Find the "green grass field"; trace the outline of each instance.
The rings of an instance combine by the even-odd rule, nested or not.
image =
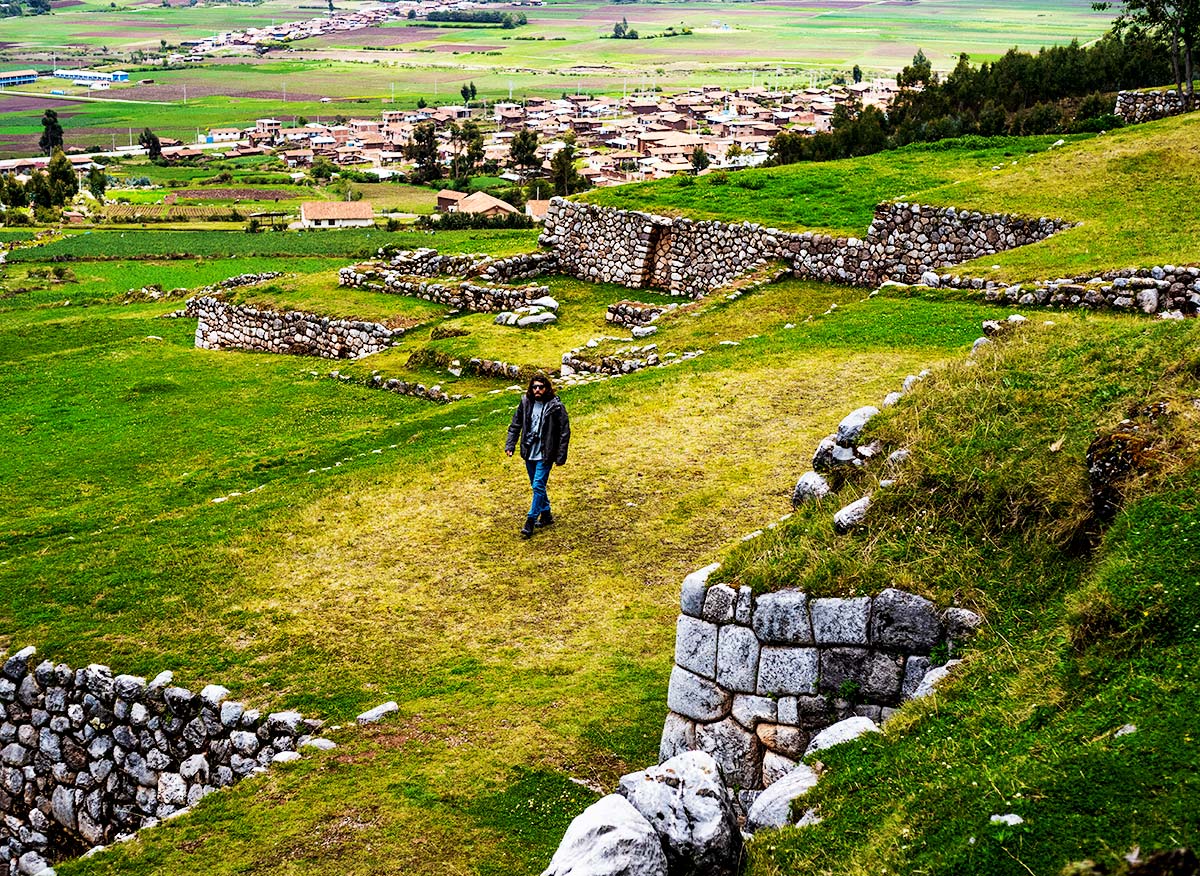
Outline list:
[[[484,313],[454,318],[469,334],[435,341],[422,324],[394,351],[353,363],[194,349],[194,321],[159,319],[179,301],[123,303],[125,289],[149,282],[191,288],[246,270],[286,269],[287,277],[237,292],[238,299],[340,314],[439,320],[442,311],[408,299],[336,288],[336,269],[382,241],[501,253],[532,248],[533,232],[438,234],[102,231],[12,253],[0,281],[0,484],[7,499],[0,520],[0,650],[35,643],[45,658],[147,675],[169,668],[192,689],[213,681],[263,709],[294,707],[343,727],[359,710],[395,698],[401,714],[368,730],[328,730],[341,746],[208,797],[192,812],[89,859],[61,863],[60,874],[488,874],[541,873],[568,822],[595,796],[572,779],[612,788],[618,775],[656,759],[682,575],[718,559],[726,581],[843,594],[896,585],[981,611],[987,623],[955,679],[933,699],[907,707],[882,736],[825,753],[819,827],[761,834],[749,847],[748,874],[1054,874],[1083,857],[1112,867],[1126,851],[1198,844],[1195,735],[1196,592],[1198,324],[1079,312],[1031,313],[1029,326],[967,359],[982,320],[1009,313],[947,291],[914,297],[785,280],[729,301],[718,297],[660,321],[660,350],[705,349],[691,362],[566,390],[574,434],[569,462],[550,483],[558,524],[526,544],[515,537],[529,497],[524,472],[501,452],[515,396],[497,381],[460,382],[474,397],[443,407],[329,378],[329,370],[402,376],[414,350],[550,364],[562,350],[602,331],[606,303],[642,293],[550,277],[563,308],[559,325],[525,334],[494,326]],[[1092,251],[1069,236],[1000,257],[1010,274],[1124,260],[1138,227],[1149,255],[1189,262],[1195,121],[1182,118],[1043,151],[1038,141],[877,156],[864,162],[788,169],[847,205],[803,205],[804,222],[853,228],[881,191],[916,183],[924,199],[985,204],[1009,199],[1024,211],[1081,217]],[[881,441],[913,451],[895,486],[880,490],[873,470],[750,543],[740,536],[779,520],[817,442],[852,408],[877,401],[923,367],[934,374],[871,426]],[[1169,409],[1111,527],[1090,522],[1084,453],[1091,439],[1142,405],[1162,400]],[[869,488],[877,503],[862,533],[835,538],[829,513]],[[1020,812],[1026,825],[1006,833],[988,823],[995,813]],[[1001,147],[1018,164],[990,170]],[[1139,732],[1115,739],[1111,732],[1129,721]]]
[[[410,28],[407,21],[295,43],[260,59],[252,56],[223,58],[182,69],[130,65],[132,85],[115,88],[89,103],[0,93],[0,155],[34,153],[42,109],[60,111],[69,142],[99,145],[125,142],[143,127],[190,142],[205,128],[249,124],[259,117],[318,119],[336,114],[376,117],[392,103],[412,107],[419,97],[435,102],[454,102],[463,83],[476,83],[481,101],[581,91],[614,94],[657,85],[670,92],[709,84],[732,89],[766,82],[797,89],[860,65],[868,74],[892,77],[921,47],[939,69],[951,69],[961,51],[978,61],[996,57],[1015,46],[1027,50],[1077,39],[1086,44],[1109,29],[1111,14],[1094,11],[1086,0],[1021,0],[999,5],[978,0],[915,0],[901,4],[870,2],[824,6],[770,2],[626,5],[589,0],[565,0],[527,11],[531,24],[509,32],[486,27]],[[6,20],[6,38],[11,52],[52,51],[71,45],[62,66],[87,66],[103,46],[111,53],[158,49],[162,38],[171,43],[235,28],[319,15],[321,10],[300,8],[296,0],[272,0],[250,7],[226,4],[168,8],[149,5],[113,10],[95,0],[45,16]],[[603,39],[623,17],[648,37],[669,26],[693,28],[692,35],[632,41]],[[46,80],[19,91],[45,94],[54,89],[96,98],[64,80]]]

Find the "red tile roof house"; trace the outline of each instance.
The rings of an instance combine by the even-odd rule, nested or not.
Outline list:
[[[374,214],[371,204],[365,201],[349,202],[303,202],[300,209],[300,228],[372,227],[374,224]]]

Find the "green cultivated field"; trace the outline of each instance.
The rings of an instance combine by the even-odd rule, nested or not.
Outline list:
[[[501,254],[533,248],[534,232],[428,234],[99,231],[12,253],[0,282],[0,489],[0,650],[35,643],[45,658],[151,676],[169,667],[186,687],[220,682],[254,707],[298,709],[344,728],[359,710],[395,698],[401,714],[370,729],[329,730],[340,746],[205,798],[193,811],[89,859],[59,864],[63,874],[539,874],[569,821],[596,796],[577,780],[611,789],[620,775],[656,760],[682,576],[717,559],[728,582],[845,595],[896,585],[980,611],[986,626],[949,684],[933,698],[906,706],[884,734],[821,754],[827,772],[813,798],[821,825],[762,834],[749,846],[747,874],[1055,874],[1084,857],[1111,869],[1127,851],[1200,844],[1196,738],[1200,501],[1198,324],[1098,313],[1028,311],[1029,325],[968,358],[982,321],[1009,313],[949,291],[907,295],[784,280],[730,301],[719,296],[660,320],[660,351],[707,350],[691,362],[566,390],[574,434],[569,464],[553,474],[556,527],[525,544],[515,538],[528,498],[524,471],[501,452],[515,396],[501,381],[452,380],[441,365],[408,365],[413,352],[553,365],[564,349],[602,332],[608,301],[658,296],[558,277],[546,280],[563,305],[560,324],[528,333],[493,325],[485,313],[453,317],[466,336],[432,340],[445,311],[417,301],[335,287],[336,268],[386,242]],[[754,174],[763,188],[662,185],[633,189],[630,205],[719,215],[862,233],[873,202],[891,196],[1070,217],[1084,224],[1034,247],[997,257],[1007,276],[1043,276],[1134,261],[1195,261],[1196,120],[1186,117],[1046,149],[1045,140],[969,143]],[[236,273],[270,268],[288,276],[234,293],[238,301],[418,323],[394,350],[353,363],[194,349],[191,319],[159,319],[180,301],[123,303],[126,289],[151,282],[193,288]],[[753,542],[740,537],[779,520],[816,444],[852,408],[875,402],[923,367],[934,373],[871,425],[874,436],[913,453],[890,489],[872,468]],[[1152,401],[1168,404],[1111,527],[1091,520],[1084,454],[1092,439]],[[361,385],[372,370],[473,393],[473,398],[439,407]],[[876,503],[862,532],[835,538],[829,514],[870,489]],[[1018,831],[997,830],[989,816],[1013,811],[1026,819]]]
[[[42,81],[19,91],[48,95],[0,94],[0,152],[34,153],[41,111],[48,106],[62,113],[69,142],[120,143],[148,124],[161,134],[191,141],[199,129],[248,124],[260,116],[317,118],[340,114],[376,117],[392,98],[402,106],[412,106],[418,98],[455,102],[462,83],[473,82],[487,101],[581,91],[616,94],[654,84],[670,91],[711,84],[731,89],[766,82],[800,88],[857,64],[869,75],[894,75],[921,47],[939,69],[952,68],[959,52],[968,52],[976,62],[997,56],[1014,46],[1029,50],[1077,39],[1085,43],[1100,37],[1110,26],[1110,13],[1094,11],[1086,0],[1022,0],[1001,4],[977,0],[930,0],[821,4],[779,2],[610,4],[591,0],[567,0],[524,10],[531,23],[509,31],[488,27],[411,27],[407,21],[298,42],[258,60],[252,56],[213,59],[187,70],[129,66],[127,53],[235,28],[320,15],[323,9],[300,9],[295,0],[269,0],[257,6],[225,5],[167,8],[150,4],[113,10],[94,0],[44,16],[5,20],[5,39],[13,67],[26,66],[31,50],[49,64],[50,54],[70,45],[74,52],[58,56],[61,66],[88,66],[99,54],[130,70],[132,84],[96,94],[62,80]],[[624,16],[646,38],[671,26],[692,28],[691,35],[631,41],[603,39]],[[94,103],[50,98],[51,89],[100,98]],[[149,102],[115,104],[108,99]]]

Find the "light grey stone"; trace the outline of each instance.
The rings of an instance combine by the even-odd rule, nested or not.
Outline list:
[[[763,755],[763,787],[768,787],[794,770],[798,761],[768,749]]]
[[[259,741],[257,735],[248,731],[238,731],[234,731],[229,734],[230,742],[234,750],[244,755],[252,755],[259,749]]]
[[[735,625],[726,625],[719,629],[716,669],[716,681],[723,687],[736,692],[752,693],[756,690],[757,674],[760,647],[759,642],[753,631],[749,628]]]
[[[826,728],[812,738],[805,753],[806,755],[838,745],[855,739],[867,733],[880,732],[877,724],[868,718],[858,716],[854,716],[838,722]]]
[[[866,661],[861,688],[863,696],[874,702],[898,702],[905,668],[904,656],[874,651]]]
[[[874,406],[864,406],[853,411],[841,420],[837,428],[836,437],[837,444],[844,446],[850,446],[856,443],[869,421],[881,412]]]
[[[926,697],[933,693],[940,682],[951,673],[952,669],[961,661],[951,660],[942,666],[933,668],[926,672],[919,685],[912,695],[912,699],[918,699]]]
[[[288,751],[277,752],[272,758],[271,762],[276,764],[293,762],[301,759],[301,755],[298,751]]]
[[[681,615],[677,618],[675,648],[675,663],[691,672],[709,679],[715,679],[719,629],[716,625],[687,615]]]
[[[266,723],[267,730],[273,734],[295,734],[303,718],[299,712],[293,711],[282,711],[269,714]]]
[[[389,701],[358,715],[355,720],[357,724],[362,725],[377,722],[387,715],[400,711],[398,705],[395,701]]]
[[[845,534],[862,523],[865,519],[871,504],[871,498],[869,494],[841,508],[834,516],[833,523],[835,531],[840,534]]]
[[[761,695],[795,695],[816,693],[818,676],[818,652],[815,648],[766,646],[761,649],[758,675],[757,692]]]
[[[179,768],[179,773],[186,781],[206,783],[210,772],[210,765],[203,754],[195,754],[182,761]]]
[[[702,614],[703,619],[718,624],[731,622],[734,617],[734,611],[737,599],[737,591],[725,584],[718,584],[708,588],[705,598]]]
[[[721,719],[729,712],[731,701],[731,694],[712,682],[677,666],[672,669],[668,690],[668,708],[673,712],[698,721],[712,721]]]
[[[886,395],[882,401],[882,407],[887,408],[892,407],[898,403],[903,398],[903,394],[898,391],[892,391]]]
[[[735,720],[744,727],[752,730],[760,722],[775,722],[777,718],[777,702],[771,698],[745,694],[738,694],[733,697],[732,713]]]
[[[794,589],[786,589],[758,596],[755,601],[753,620],[753,630],[763,644],[811,644],[813,640],[808,611],[808,601],[805,593]]]
[[[746,826],[748,831],[756,832],[763,829],[783,827],[791,823],[791,813],[793,801],[805,795],[815,787],[819,777],[812,768],[804,764],[799,764],[787,774],[770,784],[762,794],[756,799],[747,816]]]
[[[335,749],[338,745],[330,739],[320,737],[312,737],[301,742],[299,747],[303,748],[310,747],[320,751],[326,751]]]
[[[695,617],[702,617],[708,578],[721,567],[719,563],[713,563],[686,576],[682,582],[681,591],[681,611],[685,614]]]
[[[572,821],[549,864],[540,876],[667,876],[668,864],[658,835],[647,820],[628,800],[616,793],[600,799]]]
[[[737,788],[758,788],[762,786],[761,771],[761,747],[756,733],[745,729],[731,717],[719,722],[698,725],[696,729],[696,745],[699,750],[707,752],[714,758],[726,783]]]
[[[879,646],[918,653],[927,653],[942,639],[942,624],[938,613],[932,602],[922,597],[893,588],[887,588],[873,599],[872,628],[873,643]]]
[[[245,710],[244,705],[239,702],[226,700],[220,704],[220,719],[223,726],[229,728],[237,726],[239,721]]]
[[[888,456],[886,461],[889,466],[893,467],[897,467],[905,463],[911,457],[911,451],[905,448],[901,448],[894,451]]]
[[[64,786],[56,786],[53,790],[51,797],[51,812],[55,821],[63,827],[71,831],[75,830],[77,826],[77,809],[79,792]]]
[[[1152,314],[1158,311],[1159,303],[1159,297],[1157,289],[1146,289],[1139,291],[1136,295],[1136,300],[1139,308],[1146,314]]]
[[[228,688],[214,684],[209,684],[200,691],[200,695],[203,700],[214,707],[219,706],[228,696],[230,692]]]
[[[792,496],[792,506],[798,506],[807,501],[817,501],[828,495],[830,491],[830,487],[826,479],[815,471],[810,471],[801,475],[796,484]]]
[[[660,764],[681,753],[695,749],[695,723],[684,716],[669,712],[665,720],[660,742],[659,760]]]
[[[982,622],[982,618],[976,613],[964,608],[951,606],[943,614],[943,621],[947,637],[951,642],[960,643],[974,636]]]
[[[871,599],[867,596],[853,598],[819,598],[811,601],[810,608],[814,638],[817,645],[866,645],[869,641],[868,630],[871,611]]]
[[[47,869],[48,865],[45,859],[38,852],[30,851],[19,856],[18,863],[18,871],[25,876],[37,876]]]
[[[692,751],[677,756],[658,766],[624,776],[620,780],[618,790],[647,821],[659,837],[671,872],[713,876],[735,876],[743,844],[734,812],[721,778],[718,763],[705,751]]]
[[[163,772],[159,777],[157,791],[158,803],[173,807],[185,805],[187,797],[187,783],[180,774],[172,772]]]
[[[832,435],[822,438],[813,454],[812,464],[813,470],[820,473],[832,471],[834,467],[834,452],[837,446],[836,435]]]

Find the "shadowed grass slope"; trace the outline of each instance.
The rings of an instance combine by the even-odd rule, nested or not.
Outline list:
[[[1145,852],[1197,842],[1196,734],[1188,725],[1200,687],[1194,668],[1200,632],[1196,453],[1200,421],[1193,402],[1200,390],[1196,327],[1121,319],[1090,319],[1029,328],[976,354],[975,363],[943,369],[872,426],[875,436],[913,451],[894,488],[877,490],[867,527],[849,538],[834,537],[828,521],[834,507],[872,487],[872,477],[847,485],[840,495],[733,553],[721,577],[758,586],[792,584],[816,593],[870,593],[895,585],[979,610],[986,628],[948,684],[933,699],[908,706],[883,734],[823,754],[829,773],[804,806],[815,806],[825,819],[816,827],[760,834],[751,846],[750,873],[1058,873],[1067,862],[1089,858],[1111,867],[1135,845]],[[1114,428],[1128,415],[1141,424],[1151,443],[1121,487],[1126,508],[1106,533],[1093,519],[1083,456],[1095,435]],[[1025,819],[1016,829],[990,823],[990,816],[1010,813]],[[1166,402],[1169,413],[1151,423],[1142,411],[1155,402]],[[1130,736],[1113,735],[1127,722],[1139,728]]]

